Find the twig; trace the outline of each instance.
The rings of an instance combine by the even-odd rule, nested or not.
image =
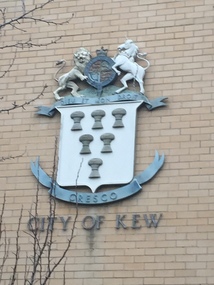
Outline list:
[[[6,160],[15,159],[21,157],[26,153],[24,151],[24,153],[14,156],[0,157],[0,162],[4,162]]]
[[[49,42],[42,44],[33,43],[31,39],[27,40],[29,41],[22,42],[18,42],[14,44],[2,46],[0,46],[0,49],[11,48],[16,47],[14,48],[19,48],[24,49],[24,48],[41,47],[48,46],[52,44],[55,44],[62,39],[63,36],[60,36],[56,38],[57,39],[52,40]],[[0,77],[0,78],[4,76],[5,75],[1,76]]]
[[[9,250],[10,244],[10,239],[7,239],[6,230],[6,228],[2,229],[3,227],[3,217],[5,209],[6,201],[6,194],[4,194],[2,207],[0,215],[0,247],[1,249],[3,245],[3,252],[2,261],[0,267],[0,281],[2,280],[2,276],[5,263],[8,257]],[[4,237],[3,235],[4,232]]]
[[[21,108],[25,110],[25,106],[29,105],[33,102],[34,102],[42,96],[44,95],[44,93],[45,89],[49,86],[45,85],[42,90],[41,93],[32,99],[21,104],[17,104],[15,100],[12,105],[14,106],[4,109],[0,109],[0,113],[6,112],[8,113],[13,110],[16,109]]]
[[[10,285],[14,285],[16,279],[17,269],[19,258],[20,251],[19,238],[21,222],[22,218],[23,208],[21,208],[21,210],[19,218],[18,225],[16,233],[16,252],[14,253],[15,257],[15,261],[14,261],[15,263],[13,269],[13,273],[11,279]]]
[[[22,7],[23,13],[26,13],[26,9],[25,0],[21,0],[22,4]]]
[[[22,18],[23,19],[34,12],[35,11],[43,8],[50,3],[54,1],[53,0],[49,0],[44,3],[38,6],[37,5],[32,9],[26,12],[15,18],[13,18],[8,21],[4,20],[3,22],[4,23],[0,24],[0,30],[4,28],[8,25],[12,25],[13,23],[20,24],[19,22]],[[5,10],[4,12],[4,18],[5,20]]]
[[[0,78],[3,78],[10,70],[14,64],[14,62],[16,58],[17,51],[15,51],[13,58],[10,64],[7,68],[8,69],[4,71],[2,75],[0,75]]]
[[[23,20],[31,20],[35,22],[42,22],[49,25],[51,24],[54,25],[63,25],[69,23],[69,22],[73,16],[73,13],[71,16],[68,20],[60,22],[56,22],[54,21],[48,20],[41,18],[37,18],[32,16],[35,11],[42,9],[47,5],[55,0],[49,0],[44,3],[38,6],[37,5],[32,9],[26,12],[24,12],[19,16],[6,21],[5,16],[5,12],[4,10],[2,11],[1,12],[4,17],[3,18],[4,20],[2,24],[0,24],[0,30],[6,27],[7,26],[11,26],[16,29],[16,25],[21,23],[18,21]]]

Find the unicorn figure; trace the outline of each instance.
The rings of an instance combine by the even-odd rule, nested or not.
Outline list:
[[[113,59],[115,63],[112,67],[112,68],[119,76],[122,72],[118,70],[117,67],[126,72],[125,76],[122,77],[120,81],[123,85],[123,87],[117,90],[116,89],[116,93],[119,93],[127,88],[128,88],[127,81],[128,81],[132,79],[136,80],[139,84],[140,88],[140,93],[144,94],[145,91],[143,85],[143,79],[145,75],[145,71],[149,68],[150,64],[148,60],[144,58],[147,54],[145,53],[140,53],[138,52],[138,48],[131,39],[127,39],[122,45],[118,46],[119,53],[113,58]],[[135,62],[136,57],[143,60],[147,62],[147,67],[145,68],[141,67],[140,65]]]

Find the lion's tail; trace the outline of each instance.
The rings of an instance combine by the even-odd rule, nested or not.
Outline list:
[[[56,72],[54,76],[54,79],[57,83],[59,81],[57,77],[58,73],[63,69],[66,64],[66,61],[63,59],[59,60],[56,62],[56,64],[57,66],[62,64],[62,65]]]

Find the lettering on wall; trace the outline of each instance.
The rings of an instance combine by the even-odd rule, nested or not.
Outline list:
[[[117,214],[115,217],[115,227],[117,230],[136,229],[158,227],[163,214],[150,213],[148,214],[131,214],[133,215]],[[35,225],[37,225],[39,231],[44,232],[49,226],[49,230],[52,231],[56,228],[56,224],[60,224],[61,230],[65,231],[69,229],[69,225],[72,224],[72,216],[62,217],[64,216],[49,217],[45,217],[33,217],[29,219],[27,225],[29,231],[35,231]],[[99,215],[101,216],[92,216],[88,215],[83,218],[81,222],[82,228],[87,231],[94,230],[99,230],[103,228],[107,222],[105,216]]]

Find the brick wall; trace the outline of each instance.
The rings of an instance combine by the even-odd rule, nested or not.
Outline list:
[[[1,204],[6,193],[4,216],[6,232],[11,244],[9,255],[7,259],[1,284],[8,285],[14,262],[18,219],[22,206],[23,210],[19,242],[21,249],[17,272],[17,284],[23,284],[26,261],[26,255],[32,254],[32,241],[27,228],[29,213],[34,206],[36,192],[39,187],[38,217],[47,217],[49,210],[49,196],[46,188],[38,185],[30,170],[30,161],[40,156],[42,166],[51,176],[55,147],[55,137],[59,137],[60,115],[50,118],[35,115],[37,105],[51,106],[55,101],[52,92],[58,87],[53,77],[56,71],[55,62],[63,57],[68,62],[66,72],[70,69],[74,51],[82,46],[90,50],[92,56],[96,56],[95,50],[103,46],[108,49],[108,56],[113,57],[119,44],[123,43],[126,37],[135,41],[141,52],[147,52],[151,67],[146,71],[145,86],[146,94],[150,100],[162,96],[168,97],[167,106],[151,112],[144,108],[138,113],[135,174],[145,169],[153,159],[155,151],[165,154],[165,163],[162,169],[154,179],[144,186],[141,193],[127,200],[103,206],[79,206],[74,238],[67,254],[66,267],[66,284],[81,285],[111,285],[169,284],[182,285],[214,284],[214,248],[213,244],[214,232],[214,165],[213,132],[214,128],[213,73],[214,60],[213,37],[214,0],[135,0],[131,1],[125,0],[84,0],[74,1],[56,0],[35,13],[34,17],[43,17],[48,20],[62,22],[70,19],[68,23],[61,25],[47,25],[41,22],[20,21],[20,26],[24,31],[9,27],[1,32],[1,45],[10,45],[20,41],[25,42],[31,38],[33,43],[41,45],[23,49],[7,48],[0,50],[1,75],[13,61],[9,72],[0,80],[1,100],[1,110],[12,106],[13,102],[20,104],[36,97],[47,83],[44,95],[24,109],[20,108],[10,112],[1,112],[0,131],[0,157],[14,156],[18,157],[0,162]],[[60,257],[66,245],[74,219],[76,210],[73,204],[56,201],[56,222],[53,233],[54,243],[52,253],[53,257]],[[6,8],[6,17],[11,18],[19,15],[22,10],[21,1],[9,1],[1,0],[1,8]],[[87,216],[105,216],[99,230],[84,230],[81,221]],[[64,267],[62,263],[56,270],[50,284],[62,284]],[[153,225],[148,229],[144,217],[154,213],[160,219],[157,229]],[[124,222],[128,228],[116,228],[116,215],[126,215]],[[60,217],[66,218],[71,215],[67,231],[63,231]],[[40,5],[44,0],[26,0],[26,9],[32,8],[34,4]],[[134,214],[138,215],[140,229],[132,229],[132,219]],[[40,240],[44,239],[46,232],[41,232]],[[4,247],[0,247],[1,255],[4,256]],[[55,44],[48,44],[62,36]],[[129,88],[135,90],[130,81]],[[86,84],[82,83],[80,88],[85,88]],[[115,84],[121,86],[119,79]]]

